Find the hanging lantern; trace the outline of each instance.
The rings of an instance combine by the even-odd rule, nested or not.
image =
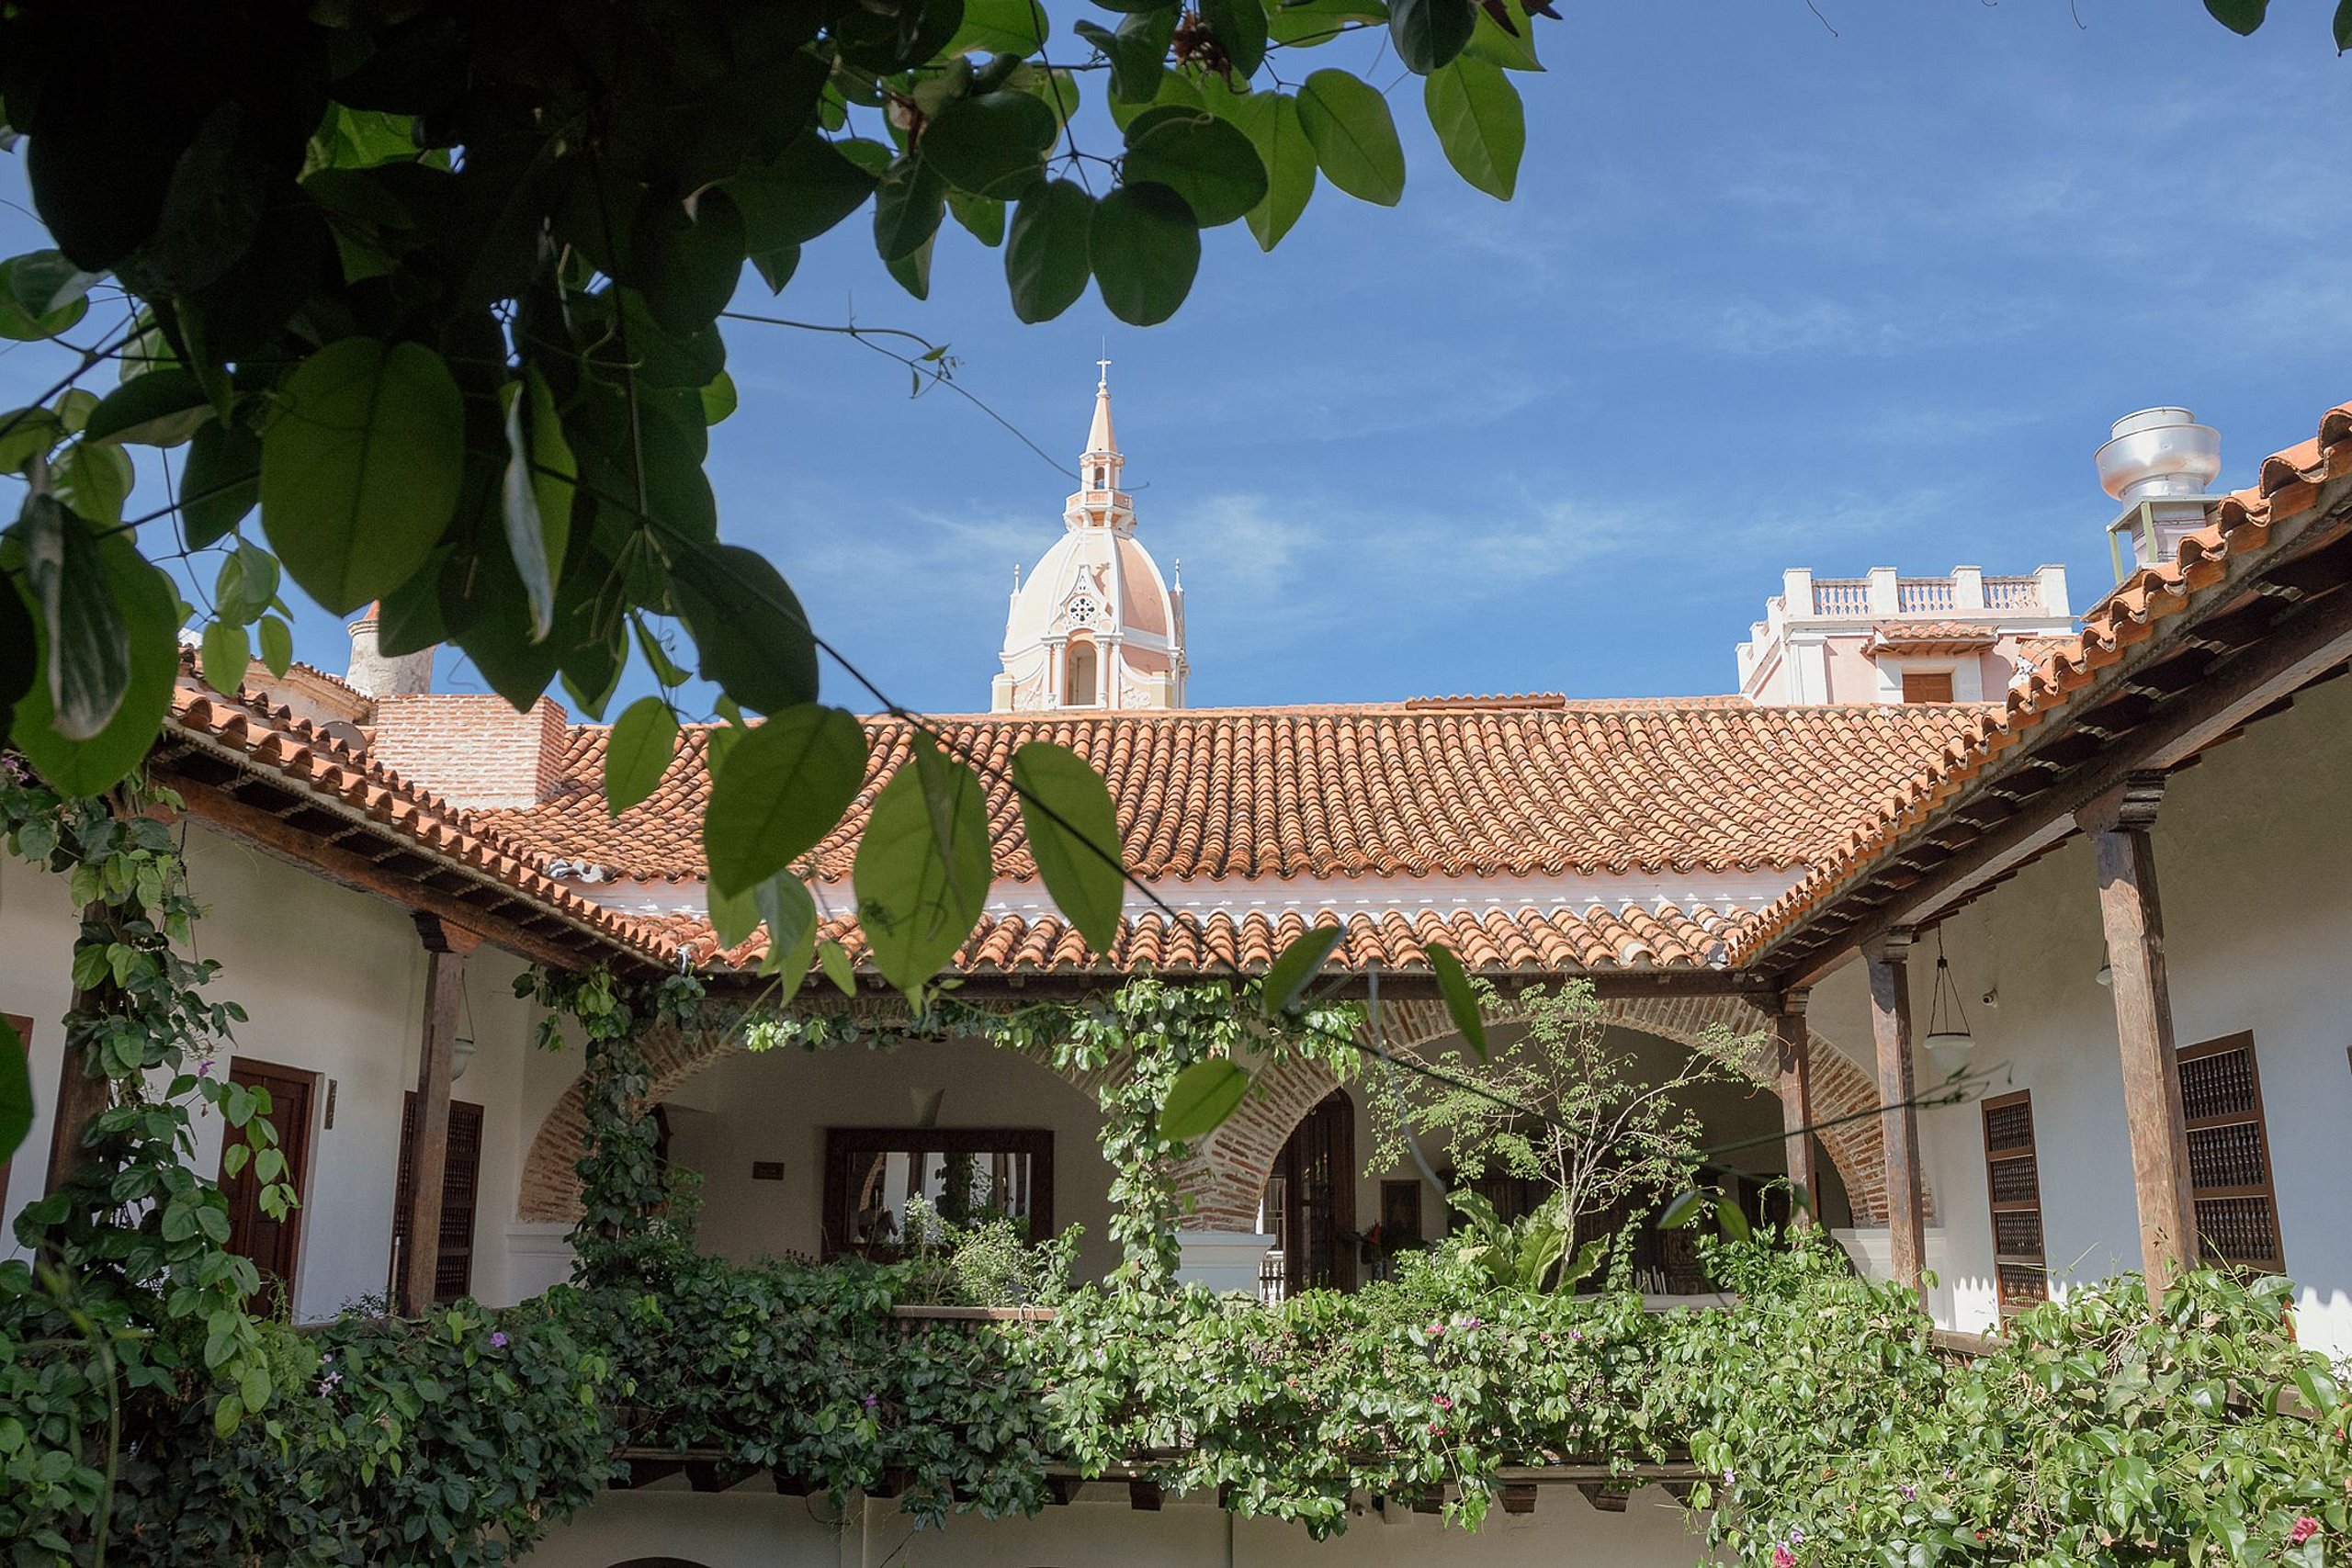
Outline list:
[[[1974,1046],[1958,988],[1943,949],[1943,938],[1940,926],[1938,931],[1939,955],[1936,964],[1928,1032],[1922,1044],[1939,1073],[1948,1080],[1965,1071]]]

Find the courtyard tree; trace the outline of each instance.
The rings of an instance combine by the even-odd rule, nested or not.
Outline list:
[[[1671,1072],[1646,1078],[1611,1033],[1606,1010],[1589,980],[1522,992],[1512,1004],[1523,1025],[1518,1038],[1488,1048],[1467,1041],[1430,1055],[1427,1073],[1376,1069],[1371,1099],[1376,1143],[1369,1168],[1385,1169],[1409,1157],[1425,1162],[1432,1149],[1442,1154],[1455,1176],[1450,1201],[1467,1214],[1483,1259],[1539,1286],[1546,1271],[1533,1258],[1564,1258],[1576,1237],[1608,1216],[1630,1210],[1635,1216],[1692,1176],[1702,1161],[1703,1125],[1686,1100],[1689,1089],[1733,1078],[1727,1064],[1742,1047],[1727,1034],[1680,1058]],[[1507,1236],[1490,1205],[1470,1185],[1497,1177],[1530,1181],[1545,1193],[1525,1235]],[[1573,1261],[1560,1282],[1570,1285],[1599,1262],[1595,1245]],[[1491,1011],[1494,995],[1481,985],[1482,1000]]]

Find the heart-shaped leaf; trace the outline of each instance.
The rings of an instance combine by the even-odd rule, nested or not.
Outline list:
[[[1114,945],[1122,913],[1125,874],[1114,806],[1101,774],[1080,756],[1064,747],[1043,741],[1023,744],[1014,754],[1012,769],[1026,838],[1048,892],[1097,954],[1108,954]]]
[[[1313,927],[1290,942],[1269,967],[1261,989],[1262,1005],[1269,1015],[1278,1017],[1291,1013],[1345,934],[1341,927]]]
[[[1056,180],[1032,189],[1019,203],[1012,222],[1004,260],[1015,315],[1023,322],[1035,323],[1057,317],[1081,296],[1091,274],[1089,253],[1091,228],[1096,204],[1094,198],[1073,181]]]
[[[1251,1076],[1244,1067],[1227,1058],[1218,1057],[1193,1064],[1180,1073],[1170,1089],[1161,1112],[1158,1132],[1163,1140],[1181,1144],[1211,1133],[1228,1120],[1243,1100],[1251,1084]]]
[[[704,821],[704,841],[710,879],[722,892],[750,891],[820,841],[840,821],[864,784],[869,751],[863,726],[844,710],[810,704],[783,710],[741,737],[716,773]]]
[[[1089,232],[1089,260],[1104,304],[1116,318],[1134,326],[1154,325],[1170,318],[1183,302],[1197,272],[1201,252],[1200,231],[1188,205],[1173,189],[1155,183],[1124,184],[1096,205]]]
[[[910,756],[876,797],[853,865],[860,924],[877,969],[899,990],[912,991],[932,978],[968,936],[984,912],[991,868],[985,792],[970,767],[944,757],[925,735],[911,739]]]
[[[1299,91],[1297,102],[1303,127],[1324,175],[1347,194],[1379,205],[1393,206],[1401,200],[1406,179],[1403,153],[1386,101],[1375,89],[1346,72],[1329,69],[1312,73]]]
[[[632,703],[617,718],[608,738],[603,774],[608,815],[616,818],[650,796],[673,761],[680,728],[674,711],[663,698],[650,694]]]

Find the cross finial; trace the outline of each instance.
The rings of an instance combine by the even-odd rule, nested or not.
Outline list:
[[[1107,355],[1097,360],[1101,373],[1098,384],[1098,391],[1107,391],[1107,378],[1108,369],[1112,362]]]

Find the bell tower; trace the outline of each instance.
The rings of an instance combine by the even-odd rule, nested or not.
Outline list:
[[[1182,708],[1190,667],[1184,652],[1182,589],[1163,579],[1154,560],[1135,536],[1136,522],[1132,495],[1123,488],[1125,463],[1113,420],[1107,359],[1102,360],[1087,446],[1079,461],[1080,488],[1066,499],[1064,534],[1024,577],[1017,568],[991,706],[997,712],[1110,712]]]

